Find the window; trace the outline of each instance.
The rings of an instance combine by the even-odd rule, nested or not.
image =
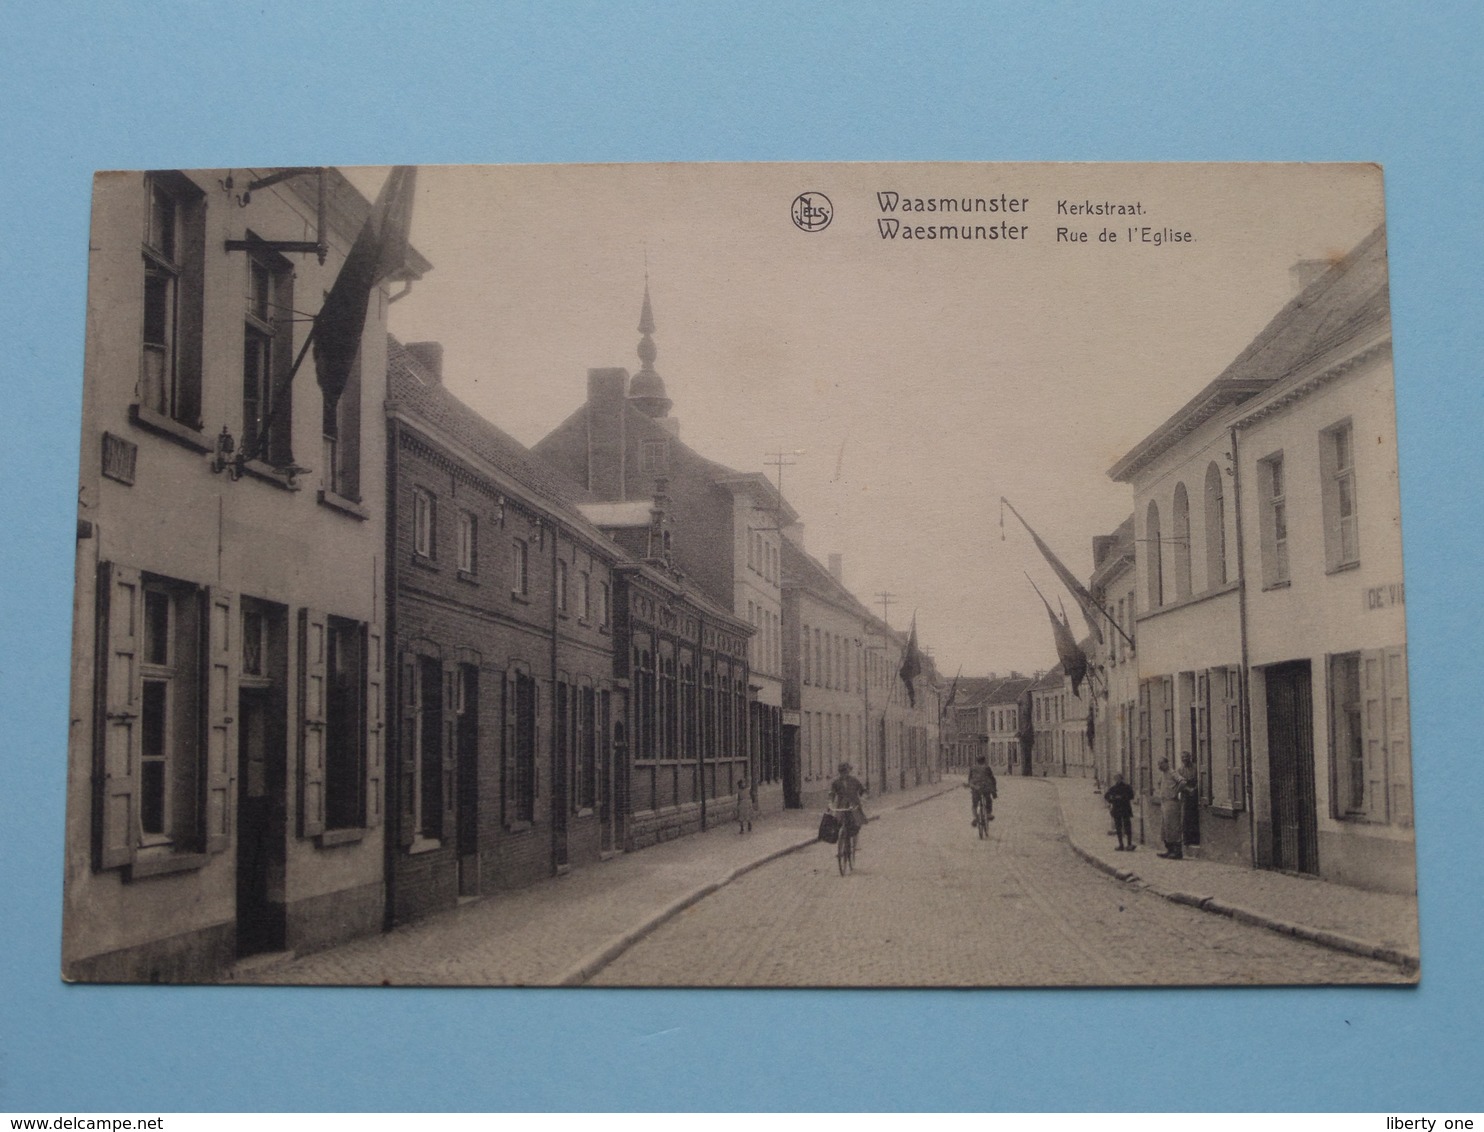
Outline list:
[[[154,173],[145,178],[146,202],[142,247],[144,283],[139,404],[145,409],[193,429],[201,429],[201,339],[204,243],[204,205],[201,191],[179,173]]]
[[[667,441],[664,437],[656,439],[646,439],[641,442],[640,457],[640,469],[641,473],[652,475],[664,474],[667,463]]]
[[[284,381],[292,364],[293,270],[287,260],[264,249],[250,252],[247,259],[248,280],[245,311],[243,357],[243,451],[250,459],[263,459],[276,468],[293,464],[291,448],[292,408],[291,389]]]
[[[1184,483],[1178,483],[1173,498],[1173,548],[1175,583],[1175,595],[1177,600],[1189,597],[1192,591],[1191,572],[1191,540],[1188,496]]]
[[[458,571],[471,576],[477,573],[478,556],[477,549],[477,516],[463,510],[459,514],[458,539]]]
[[[1283,454],[1278,453],[1259,462],[1260,519],[1260,544],[1264,587],[1270,587],[1287,584],[1289,580],[1288,534]]]
[[[556,563],[556,604],[559,613],[565,614],[569,612],[568,566],[565,560],[558,559]]]
[[[300,836],[321,837],[332,832],[381,824],[383,764],[382,735],[382,640],[378,628],[311,609],[299,610],[299,692],[300,714],[299,760]]]
[[[413,550],[415,555],[423,558],[436,559],[436,499],[431,493],[421,488],[413,488]]]
[[[366,636],[364,625],[330,616],[327,626],[327,692],[325,708],[325,828],[329,830],[356,828],[366,825],[364,743],[367,732],[364,715],[365,663]]]
[[[1156,503],[1151,500],[1146,513],[1145,539],[1147,570],[1147,585],[1151,609],[1157,609],[1164,604],[1162,549],[1159,509]]]
[[[578,809],[594,810],[597,802],[598,753],[599,733],[596,714],[597,700],[595,690],[591,687],[583,686],[578,693],[576,736],[577,764],[575,803]]]
[[[141,845],[166,844],[188,840],[195,831],[196,808],[190,799],[195,787],[199,752],[195,734],[200,728],[196,661],[198,622],[198,603],[194,589],[153,580],[145,582],[143,598],[143,645],[139,659],[142,684],[139,723],[141,742],[139,765],[139,820]]]
[[[1412,826],[1408,692],[1404,649],[1396,647],[1331,656],[1329,664],[1331,783],[1333,816],[1337,818]]]
[[[592,613],[591,596],[591,577],[589,572],[583,570],[579,575],[578,611],[582,621],[586,622],[591,620]]]
[[[337,398],[322,397],[323,466],[326,487],[331,493],[354,502],[360,502],[359,458],[360,443],[361,383],[359,351],[353,362],[344,387]]]
[[[536,782],[536,755],[538,698],[536,680],[524,671],[512,670],[506,674],[503,711],[503,797],[505,822],[506,826],[531,822],[534,817]]]
[[[1320,434],[1321,476],[1321,495],[1325,534],[1326,569],[1333,572],[1359,563],[1358,524],[1356,509],[1353,433],[1351,422],[1347,420]]]
[[[1227,580],[1226,565],[1224,488],[1222,475],[1217,463],[1213,461],[1208,466],[1205,476],[1205,526],[1206,582],[1208,589],[1214,589],[1225,584]]]
[[[609,585],[605,582],[600,582],[598,588],[598,623],[601,628],[607,628],[609,624]]]
[[[810,640],[810,628],[807,623],[802,626],[802,645],[801,652],[802,682],[806,685],[812,684],[812,672]]]
[[[242,647],[239,641],[240,615],[235,597],[227,592],[151,575],[114,563],[103,563],[99,573],[100,652],[95,690],[103,730],[96,737],[94,787],[95,868],[133,867],[137,877],[145,864],[190,867],[199,852],[218,852],[230,846],[234,811],[230,801],[238,754],[236,719]]]
[[[525,597],[529,595],[528,560],[528,547],[525,541],[518,539],[512,541],[511,572],[511,586],[513,596]]]

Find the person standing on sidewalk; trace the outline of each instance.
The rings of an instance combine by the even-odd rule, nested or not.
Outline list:
[[[1183,754],[1180,773],[1184,783],[1182,798],[1183,824],[1183,844],[1188,847],[1200,845],[1200,832],[1199,775],[1193,759],[1189,754]]]
[[[1168,759],[1161,758],[1159,762],[1158,799],[1161,812],[1161,838],[1167,850],[1156,855],[1166,859],[1183,859],[1183,779],[1171,769]]]
[[[1121,851],[1133,851],[1135,846],[1131,830],[1133,789],[1125,780],[1123,774],[1117,773],[1114,783],[1103,796],[1108,803],[1118,839],[1117,849]]]
[[[751,831],[754,812],[754,805],[752,800],[750,783],[746,775],[743,775],[737,785],[736,819],[739,824],[739,835]]]

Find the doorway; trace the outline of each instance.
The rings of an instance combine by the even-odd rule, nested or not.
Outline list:
[[[1265,668],[1268,740],[1271,778],[1272,837],[1272,862],[1279,868],[1308,874],[1318,873],[1317,813],[1313,743],[1313,707],[1310,662],[1298,661]]]
[[[237,955],[241,957],[285,948],[285,918],[283,898],[285,860],[286,770],[283,717],[274,688],[243,686],[239,692],[238,719],[239,726],[236,887]]]

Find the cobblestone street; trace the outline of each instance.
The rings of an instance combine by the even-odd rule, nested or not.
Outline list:
[[[969,823],[967,793],[960,790],[884,816],[864,830],[856,872],[842,879],[827,845],[814,846],[760,868],[676,916],[597,974],[592,982],[607,985],[682,984],[716,986],[833,985],[1025,985],[1354,983],[1399,981],[1396,969],[1387,964],[1337,952],[1178,905],[1107,877],[1076,856],[1062,835],[1055,791],[1043,783],[1012,780],[1004,783],[989,841],[979,841]]]

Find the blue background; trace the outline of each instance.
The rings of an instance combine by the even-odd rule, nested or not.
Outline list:
[[[839,1108],[1481,1110],[1481,872],[1479,718],[1480,409],[1484,20],[1470,4],[1053,4],[279,3],[7,4],[0,36],[0,295],[0,377],[10,406],[0,432],[0,736],[0,1110]],[[69,626],[90,177],[95,169],[248,165],[699,160],[1376,160],[1386,167],[1404,509],[1424,963],[1420,989],[1077,992],[414,992],[65,987],[58,981]]]

